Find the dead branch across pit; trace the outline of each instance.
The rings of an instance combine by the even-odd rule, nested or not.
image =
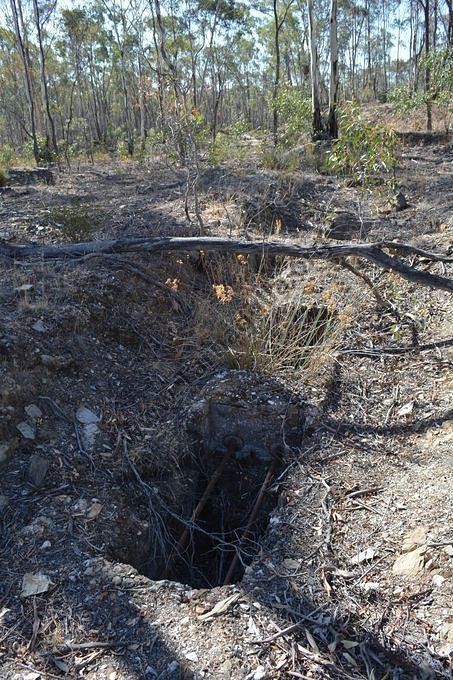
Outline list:
[[[149,239],[143,238],[131,238],[58,245],[32,245],[0,244],[0,256],[12,262],[36,260],[82,260],[86,257],[116,253],[152,253],[197,251],[242,254],[254,254],[283,256],[308,260],[320,260],[337,261],[350,256],[364,259],[385,270],[393,271],[409,281],[421,285],[453,292],[453,279],[420,270],[403,262],[386,252],[390,250],[405,255],[416,255],[427,261],[453,262],[453,258],[440,254],[428,252],[410,244],[387,241],[368,243],[346,243],[338,245],[323,245],[305,246],[283,241],[245,241],[213,237],[162,237]]]

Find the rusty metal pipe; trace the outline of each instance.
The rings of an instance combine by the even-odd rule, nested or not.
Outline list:
[[[265,493],[276,471],[278,465],[281,449],[280,445],[273,448],[273,458],[261,487],[245,528],[241,537],[238,543],[236,553],[231,563],[224,581],[222,585],[227,585],[231,584],[239,560],[240,550],[245,541],[251,532],[251,528],[256,519],[264,498]]]
[[[228,462],[235,453],[242,448],[243,444],[239,437],[233,436],[227,436],[224,441],[227,450],[211,478],[203,494],[197,504],[191,515],[190,522],[196,522],[210,497]],[[170,556],[162,576],[163,579],[167,578],[170,570],[175,560],[185,549],[190,535],[191,527],[187,525],[182,533],[178,542]]]

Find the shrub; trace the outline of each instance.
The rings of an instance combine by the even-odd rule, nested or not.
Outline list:
[[[8,176],[6,171],[1,168],[0,169],[0,187],[2,187],[6,185],[7,184]]]
[[[210,162],[216,165],[223,162],[229,161],[233,163],[244,159],[247,153],[247,146],[241,138],[243,133],[239,131],[239,128],[231,127],[225,130],[222,130],[217,133],[215,142],[211,142],[208,147],[207,151]]]
[[[351,177],[354,183],[365,188],[371,188],[382,184],[384,175],[384,184],[389,185],[393,184],[396,161],[395,150],[396,140],[394,132],[385,127],[362,120],[358,106],[353,103],[346,103],[339,111],[340,138],[334,141],[327,158],[327,166],[337,174],[343,174]]]
[[[264,168],[274,170],[289,171],[289,172],[298,170],[301,164],[301,154],[299,148],[289,149],[284,149],[272,146],[268,143],[263,142],[261,149],[261,163]]]
[[[38,152],[39,160],[45,163],[50,163],[55,160],[54,155],[50,149],[46,138],[40,136],[37,138],[38,148]],[[23,148],[24,159],[31,161],[35,161],[34,157],[33,140],[28,140],[25,144]]]
[[[12,147],[8,145],[4,144],[5,145],[0,145],[0,165],[6,167],[11,165],[14,157],[14,151]]]
[[[130,158],[127,141],[123,140],[125,139],[121,139],[117,141],[116,148],[116,152],[118,157],[122,160],[126,160],[126,159]]]
[[[329,363],[346,325],[350,323],[351,309],[345,302],[343,291],[333,283],[319,301],[311,283],[283,298],[268,289],[269,275],[278,278],[288,266],[283,257],[273,263],[266,259],[261,260],[240,255],[233,259],[227,256],[205,256],[202,260],[208,286],[194,295],[190,286],[190,304],[194,306],[191,323],[188,333],[190,340],[198,350],[203,347],[204,356],[216,365],[289,376],[301,373],[316,373],[320,367]],[[265,270],[272,265],[273,273]]]
[[[394,89],[389,95],[389,100],[397,113],[404,114],[423,108],[429,103],[437,105],[447,131],[449,130],[453,113],[453,49],[448,48],[443,50],[433,51],[421,58],[419,66],[423,71],[428,67],[431,72],[430,92],[426,93],[422,91],[413,92],[409,86],[401,86]]]
[[[297,143],[303,135],[309,132],[311,128],[311,105],[310,100],[300,88],[284,84],[280,89],[275,100],[276,107],[279,115],[284,123],[284,126],[281,141],[285,146],[291,146]]]
[[[405,114],[422,107],[426,102],[425,96],[423,92],[412,92],[408,86],[399,86],[391,91],[388,96],[388,100],[391,104],[393,109],[398,113]]]

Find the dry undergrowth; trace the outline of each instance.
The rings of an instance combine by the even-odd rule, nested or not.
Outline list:
[[[215,366],[250,370],[288,377],[302,376],[308,379],[330,366],[346,329],[350,326],[367,294],[359,285],[345,300],[345,287],[335,267],[329,267],[330,285],[325,287],[325,271],[308,273],[304,265],[295,265],[284,258],[255,260],[241,255],[234,257],[209,257],[202,255],[200,260],[203,276],[196,286],[184,280],[184,276],[166,281],[174,290],[191,297],[192,315],[186,333],[181,339],[180,352],[186,356],[199,351]]]

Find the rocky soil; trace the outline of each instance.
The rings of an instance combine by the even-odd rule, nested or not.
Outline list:
[[[451,532],[453,420],[451,402],[452,302],[447,293],[418,287],[389,274],[366,268],[385,301],[383,310],[362,280],[337,265],[248,262],[174,254],[163,256],[107,256],[71,263],[0,264],[0,669],[4,680],[63,678],[107,680],[199,678],[250,680],[281,678],[447,678],[453,645],[452,591],[453,537]],[[441,253],[451,249],[452,146],[444,141],[425,146],[404,146],[397,181],[408,205],[404,208],[374,195],[365,197],[342,181],[308,170],[292,175],[257,169],[252,157],[240,167],[208,168],[201,179],[200,198],[206,230],[212,235],[287,238],[303,243],[395,237]],[[110,161],[55,174],[55,183],[5,188],[0,196],[0,239],[10,242],[69,242],[129,235],[194,235],[198,230],[184,215],[184,174],[158,159],[148,166]],[[273,355],[264,362],[262,345],[252,345],[259,317],[269,319],[269,307],[293,301],[295,290],[304,295],[292,328],[273,335]],[[326,336],[317,324],[315,350],[296,359],[281,348],[300,341],[301,308],[305,324],[316,309],[321,319],[336,319]],[[197,522],[190,518],[225,453],[224,442],[233,427],[243,447],[230,458]],[[264,483],[264,495],[251,530],[240,540]],[[240,557],[230,585],[221,585],[237,551]],[[180,556],[177,545],[187,526],[189,539]],[[429,270],[447,274],[448,266],[435,263]],[[278,441],[278,465],[271,467]]]

